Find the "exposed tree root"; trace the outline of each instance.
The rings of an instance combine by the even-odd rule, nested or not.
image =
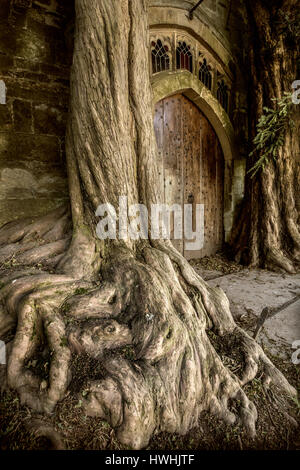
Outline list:
[[[20,221],[14,221],[3,226],[0,230],[0,266],[3,265],[13,259],[15,264],[21,264],[32,265],[56,256],[61,255],[66,252],[70,244],[71,228],[71,221],[69,208],[63,207],[53,211],[45,216],[31,222],[27,219]]]
[[[36,436],[39,437],[45,438],[49,441],[50,445],[50,450],[65,450],[65,445],[61,437],[57,431],[53,427],[53,426],[38,418],[34,418],[27,423],[26,424],[27,429]]]
[[[195,272],[186,260],[168,243],[156,243],[155,247],[148,244],[139,247],[136,253],[119,246],[114,247],[108,260],[102,262],[101,273],[102,282],[86,281],[62,274],[51,274],[30,268],[3,277],[0,293],[1,304],[0,329],[3,336],[17,327],[7,365],[8,386],[18,391],[21,401],[39,413],[53,413],[56,404],[65,396],[71,379],[70,367],[71,355],[85,353],[101,362],[104,373],[103,379],[89,382],[88,393],[83,402],[87,414],[104,418],[116,429],[119,441],[136,449],[146,446],[154,432],[165,431],[183,434],[197,424],[201,411],[207,410],[231,424],[238,422],[244,425],[250,435],[254,436],[257,411],[243,390],[243,386],[255,378],[259,369],[266,385],[272,382],[290,395],[297,393],[273,365],[256,342],[235,324],[229,309],[229,302],[221,288],[210,288]],[[211,330],[217,335],[241,350],[244,358],[243,372],[239,378],[225,367],[210,341],[207,330]],[[44,380],[26,366],[31,358],[43,352],[50,354],[50,367],[48,379]],[[126,345],[131,345],[136,353],[133,360],[126,359],[119,350]]]

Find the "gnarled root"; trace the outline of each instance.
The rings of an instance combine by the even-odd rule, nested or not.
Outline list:
[[[10,387],[16,389],[20,395],[21,402],[26,404],[38,412],[52,412],[57,402],[64,397],[70,379],[69,366],[71,354],[66,341],[65,324],[58,309],[60,304],[70,292],[74,291],[78,284],[74,279],[63,276],[40,274],[19,279],[4,287],[0,292],[1,299],[7,314],[16,320],[17,326],[12,349],[8,357],[7,370],[7,380]],[[51,364],[48,383],[42,380],[27,367],[29,361],[34,355],[47,349],[51,356]]]
[[[143,259],[139,262],[132,256],[118,256],[105,271],[105,277],[118,288],[115,294],[115,302],[118,306],[123,298],[122,309],[117,318],[107,325],[112,336],[120,337],[119,347],[127,340],[131,345],[131,337],[135,352],[135,360],[131,361],[118,354],[101,359],[107,375],[103,380],[90,382],[88,396],[85,400],[85,407],[88,414],[106,419],[117,429],[117,436],[122,442],[136,449],[146,445],[154,432],[159,430],[184,434],[197,423],[201,411],[208,410],[231,424],[239,420],[251,435],[255,435],[256,410],[243,391],[242,386],[255,377],[260,363],[263,370],[265,383],[272,381],[280,388],[293,395],[295,391],[279,371],[275,368],[255,341],[235,325],[229,310],[229,303],[224,293],[219,289],[210,289],[194,272],[187,262],[179,256],[181,275],[177,274],[168,255],[151,247],[143,251]],[[213,347],[206,333],[206,328],[211,328],[219,335],[231,335],[236,338],[245,355],[245,368],[241,380],[225,367]],[[114,339],[108,340],[101,328],[100,339],[93,328],[87,340],[88,329],[83,330],[85,337],[79,340],[80,346],[93,355],[98,351],[97,341],[102,341],[102,347],[109,349]],[[238,417],[231,410],[233,402],[237,404]],[[124,325],[130,325],[129,332]]]
[[[24,220],[11,222],[3,226],[0,230],[0,267],[7,263],[13,259],[15,264],[34,265],[42,261],[47,265],[54,267],[60,260],[67,250],[70,244],[71,228],[71,221],[69,209],[66,207],[61,207],[41,218],[31,221],[27,219]],[[52,262],[55,258],[55,263]]]
[[[58,432],[54,429],[52,425],[38,418],[33,418],[26,424],[26,428],[33,434],[37,437],[44,438],[49,442],[49,450],[65,450],[65,445],[61,437]]]
[[[256,409],[243,390],[243,386],[254,378],[260,368],[265,384],[273,383],[292,396],[296,393],[283,376],[273,365],[256,342],[235,324],[230,312],[228,299],[220,288],[209,288],[188,263],[171,245],[158,243],[155,247],[146,244],[135,253],[116,247],[111,250],[111,257],[102,263],[101,272],[103,284],[80,280],[68,276],[31,272],[27,277],[19,273],[15,279],[8,275],[0,292],[2,304],[2,319],[8,316],[18,325],[7,367],[8,385],[18,391],[22,401],[38,412],[52,413],[57,402],[63,398],[71,381],[70,366],[72,354],[85,353],[101,362],[104,373],[103,378],[89,381],[83,405],[87,414],[104,418],[116,429],[119,441],[136,449],[146,446],[154,432],[165,431],[183,434],[197,424],[201,411],[207,410],[231,424],[241,422],[251,435],[255,435]],[[238,377],[224,365],[208,335],[208,330],[241,349],[244,359],[242,372]],[[50,354],[50,367],[48,379],[43,381],[27,364],[38,354]],[[132,348],[133,355],[127,358],[123,351],[124,346]]]

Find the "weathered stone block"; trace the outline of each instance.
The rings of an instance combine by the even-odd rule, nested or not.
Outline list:
[[[70,55],[68,50],[64,39],[62,38],[60,39],[58,38],[55,44],[55,64],[70,66],[71,64],[72,58]]]
[[[15,54],[16,50],[16,31],[6,23],[2,23],[0,29],[0,53],[4,54],[5,55],[13,56]]]
[[[35,61],[44,62],[48,62],[52,63],[54,60],[54,52],[51,43],[47,40],[43,34],[38,34],[27,29],[25,30],[20,30],[16,42],[16,48],[15,55],[26,59]]]
[[[59,139],[53,136],[37,136],[33,134],[17,134],[13,132],[0,132],[0,162],[3,161],[7,162],[22,161],[32,162],[33,166],[37,167],[39,165],[43,162],[48,162],[52,165],[62,165],[61,152],[61,147]]]
[[[16,31],[17,31],[23,28],[26,28],[27,16],[26,14],[27,10],[15,8],[11,10],[9,17],[9,25]]]
[[[61,109],[43,104],[34,104],[34,129],[37,134],[57,135],[61,136],[65,135],[66,123],[66,113]]]
[[[0,104],[0,128],[3,132],[3,130],[7,131],[8,130],[12,130],[13,123],[12,118],[11,107],[11,103],[6,103],[8,104]]]
[[[10,71],[14,64],[13,58],[10,56],[0,54],[0,74],[6,75],[8,72],[9,71]]]
[[[14,127],[16,132],[28,133],[32,133],[32,106],[31,102],[20,100],[14,100],[13,107],[13,111]]]
[[[14,61],[15,69],[22,70],[24,70],[34,72],[39,72],[41,64],[39,62],[35,61],[29,61],[25,59],[19,58],[15,58]]]
[[[48,75],[42,73],[29,71],[24,71],[22,74],[24,78],[29,80],[35,82],[35,86],[39,85],[38,84],[38,82],[48,83],[52,80],[48,77]]]
[[[70,71],[69,67],[57,66],[49,64],[40,64],[40,71],[43,73],[53,77],[59,77],[63,78],[66,80],[68,85],[69,81]]]
[[[21,201],[17,199],[5,200],[0,200],[0,227],[6,223],[10,221],[19,219],[27,217],[35,217],[44,215],[54,209],[68,202],[68,199],[64,198],[59,198],[55,199],[49,198],[34,198],[30,199],[26,199]]]
[[[68,195],[67,188],[67,181],[63,172],[50,166],[42,172],[37,172],[33,169],[24,167],[20,161],[20,163],[16,162],[13,166],[0,168],[0,199],[30,199],[33,197],[60,197]]]
[[[33,0],[12,0],[12,6],[16,8],[23,9],[27,9],[31,7],[32,1]]]
[[[31,158],[33,159],[51,163],[54,164],[62,164],[61,157],[61,153],[60,142],[58,138],[54,136],[36,135],[34,139],[34,146],[31,153]]]
[[[246,168],[246,159],[238,159],[234,161],[234,173],[235,177],[242,178],[240,179],[244,180]]]
[[[23,99],[41,103],[42,102],[46,103],[50,105],[54,104],[58,106],[67,107],[68,99],[69,89],[60,85],[60,84],[56,82],[52,84],[44,84],[40,83],[39,85],[33,81],[26,80],[21,81],[17,79],[8,77],[5,82],[7,87],[7,97]]]
[[[240,177],[234,177],[233,180],[233,192],[235,196],[235,198],[240,198],[243,196],[244,190],[244,179]]]
[[[0,20],[5,20],[8,18],[10,6],[10,0],[1,0],[0,5]]]

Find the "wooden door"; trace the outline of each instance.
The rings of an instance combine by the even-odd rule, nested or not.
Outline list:
[[[193,204],[193,230],[196,230],[196,204],[204,204],[204,247],[200,250],[185,250],[186,240],[172,240],[177,249],[188,259],[201,257],[213,254],[222,248],[223,241],[223,199],[224,185],[223,154],[216,133],[203,113],[189,100],[181,94],[177,94],[162,100],[156,104],[155,109],[154,126],[158,145],[160,181],[163,188],[164,202],[169,205],[180,204],[183,209],[183,204]]]

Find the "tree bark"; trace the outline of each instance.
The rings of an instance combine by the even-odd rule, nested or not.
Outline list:
[[[119,195],[127,195],[129,204],[142,203],[148,207],[160,201],[157,170],[157,152],[153,124],[151,90],[148,69],[148,32],[146,0],[77,0],[75,44],[71,84],[70,114],[67,135],[67,159],[73,227],[71,244],[65,253],[57,255],[52,243],[67,237],[69,230],[66,210],[59,211],[33,223],[24,222],[9,224],[0,231],[0,242],[3,247],[3,257],[14,251],[16,259],[31,249],[34,237],[38,236],[45,251],[50,251],[56,262],[45,264],[43,274],[32,268],[6,275],[1,289],[0,334],[4,335],[16,325],[16,333],[10,351],[7,368],[8,385],[19,392],[22,401],[39,412],[51,413],[65,395],[71,380],[71,364],[73,355],[85,353],[101,362],[104,376],[89,381],[87,396],[82,401],[87,413],[107,420],[116,429],[119,440],[133,448],[145,447],[155,432],[165,431],[183,434],[196,425],[202,411],[207,410],[230,423],[241,422],[252,436],[255,432],[256,408],[243,391],[243,386],[255,377],[259,368],[266,385],[272,382],[292,396],[296,393],[254,340],[236,325],[230,312],[228,299],[220,288],[210,288],[167,240],[98,240],[95,231],[97,222],[95,212],[99,204],[108,202],[117,207]],[[237,376],[225,367],[214,348],[209,332],[232,348],[239,347],[243,354],[242,372]],[[25,366],[39,348],[51,352],[51,365],[47,383]],[[130,348],[131,354],[124,353],[124,346]],[[232,405],[237,402],[237,412],[233,412]],[[56,267],[56,272],[52,274],[49,267]]]
[[[258,266],[273,270],[279,270],[294,273],[299,266],[300,256],[299,207],[296,199],[299,189],[300,167],[299,107],[295,106],[293,112],[296,129],[287,129],[284,143],[275,162],[271,160],[265,169],[260,171],[253,179],[248,172],[246,179],[245,198],[232,233],[230,244],[237,260],[254,267]],[[265,106],[273,109],[275,105],[271,98],[282,98],[285,92],[292,92],[292,82],[297,79],[297,45],[288,43],[280,33],[280,24],[279,9],[287,14],[295,15],[297,10],[297,2],[293,0],[280,0],[274,1],[250,0],[246,2],[249,20],[250,36],[249,52],[250,136],[252,142],[256,134],[256,126]],[[248,158],[247,171],[253,166],[260,156],[258,151],[252,158]]]

